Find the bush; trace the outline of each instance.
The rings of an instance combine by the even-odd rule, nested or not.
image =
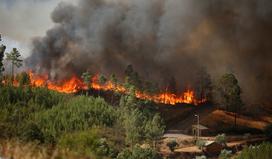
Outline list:
[[[25,106],[27,106],[30,101],[35,104],[43,106],[45,108],[50,108],[59,103],[65,101],[65,97],[67,97],[70,95],[64,95],[64,94],[53,91],[43,88],[31,88],[27,86],[25,87],[15,87],[8,85],[7,85],[0,88],[0,94],[1,94],[0,98],[0,102],[2,106],[6,104],[17,104]]]
[[[225,134],[220,134],[216,136],[215,141],[220,144],[225,145],[226,145],[227,139]]]
[[[54,91],[49,90],[45,88],[32,88],[32,95],[31,100],[33,100],[33,103],[43,106],[45,108],[51,108],[56,105],[60,103],[64,103],[68,98],[69,100],[70,95],[65,94]]]
[[[126,149],[125,149],[121,152],[118,154],[117,159],[161,159],[161,156],[154,150],[150,148],[141,148],[140,146],[136,145],[132,150]]]
[[[34,123],[30,121],[29,122],[29,123],[23,125],[22,128],[22,134],[21,132],[20,137],[25,141],[32,141],[36,140],[40,142],[44,142],[44,136],[39,127]]]
[[[197,145],[199,149],[202,149],[206,142],[207,141],[201,140],[197,140],[196,142],[196,146]]]
[[[263,143],[257,146],[252,146],[244,148],[241,153],[240,153],[236,159],[271,159],[272,157],[272,144],[270,143]]]
[[[70,100],[66,103],[60,103],[56,106],[51,109],[45,111],[39,112],[34,115],[34,120],[39,127],[43,134],[44,134],[45,142],[54,143],[61,134],[67,133],[75,131],[86,130],[91,127],[95,125],[108,126],[112,126],[116,119],[115,110],[110,106],[101,98],[95,98],[91,97],[79,96],[80,97],[75,97]]]
[[[176,140],[172,140],[168,142],[167,145],[172,153],[173,151],[174,153],[175,148],[178,146],[178,142],[177,144]]]
[[[196,159],[206,159],[208,158],[204,155],[200,156],[196,156]]]
[[[58,143],[58,146],[62,148],[68,149],[75,152],[89,156],[103,156],[116,157],[117,153],[115,150],[110,147],[108,143],[106,138],[100,138],[99,135],[99,130],[97,129],[90,129],[92,130],[83,131],[62,135]]]
[[[231,157],[232,153],[233,152],[225,149],[223,149],[220,154],[219,157],[219,159],[229,159]]]

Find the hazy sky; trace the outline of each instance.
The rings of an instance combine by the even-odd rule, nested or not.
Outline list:
[[[2,43],[7,46],[7,51],[10,51],[12,47],[17,47],[24,57],[28,56],[30,54],[31,44],[31,39],[36,36],[43,36],[48,28],[54,25],[51,19],[51,13],[56,6],[59,2],[63,1],[76,4],[77,0],[0,0],[0,34],[2,34]]]

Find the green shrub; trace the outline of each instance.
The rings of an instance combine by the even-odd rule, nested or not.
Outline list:
[[[220,134],[216,136],[215,139],[216,142],[223,145],[226,145],[227,139],[225,134]]]
[[[115,150],[110,147],[108,143],[106,138],[100,138],[99,135],[99,130],[97,129],[93,129],[85,131],[84,131],[66,134],[62,136],[61,137],[57,145],[61,148],[70,149],[68,150],[72,151],[89,156],[103,156],[116,157],[117,153]]]
[[[229,159],[231,157],[232,153],[233,152],[225,149],[223,149],[220,154],[219,157],[219,159]]]
[[[141,148],[141,147],[137,145],[132,148],[132,150],[126,149],[125,149],[121,152],[118,154],[117,159],[161,159],[161,156],[154,150],[150,148]]]
[[[201,140],[197,140],[196,142],[196,146],[197,145],[199,149],[202,149],[206,142],[207,141]]]
[[[44,136],[41,130],[36,123],[29,121],[28,123],[23,125],[22,128],[22,130],[20,134],[21,139],[23,139],[25,141],[32,141],[36,140],[43,143],[44,141]]]
[[[200,156],[196,156],[196,158],[194,159],[206,159],[208,158],[204,155]]]
[[[121,152],[118,154],[117,159],[131,159],[132,155],[132,154],[131,150],[130,150],[126,148],[127,149],[125,149]]]
[[[263,143],[257,146],[252,146],[244,148],[240,154],[235,158],[238,159],[271,159],[272,157],[272,144],[270,143]]]
[[[71,96],[66,94],[65,94],[54,91],[49,90],[45,88],[32,88],[32,96],[31,101],[32,99],[34,104],[35,103],[44,107],[45,108],[51,108],[55,105],[60,104],[58,103],[63,103]]]
[[[34,120],[41,130],[45,138],[45,142],[54,143],[59,136],[64,133],[76,131],[85,130],[95,125],[105,126],[109,126],[109,127],[113,125],[116,119],[115,110],[110,106],[101,98],[97,98],[81,96],[77,96],[68,101],[69,102],[61,103],[51,109],[45,111],[39,112],[34,115]]]

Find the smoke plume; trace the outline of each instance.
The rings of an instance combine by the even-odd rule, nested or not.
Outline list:
[[[55,26],[48,30],[45,37],[34,38],[32,55],[27,60],[28,66],[39,72],[47,72],[54,78],[63,78],[72,74],[80,74],[88,70],[108,75],[112,73],[122,76],[124,70],[128,64],[132,64],[142,77],[162,83],[171,77],[175,77],[177,85],[182,89],[193,84],[198,73],[203,67],[215,78],[227,72],[231,72],[236,75],[242,88],[245,99],[253,103],[262,102],[271,104],[272,86],[272,44],[272,0],[266,0],[208,0],[204,1],[192,0],[80,0],[78,4],[61,3],[56,7],[51,16]]]

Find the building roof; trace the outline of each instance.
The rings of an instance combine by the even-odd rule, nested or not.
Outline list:
[[[208,146],[216,142],[214,141],[209,141],[205,142],[205,145],[203,146]]]
[[[193,128],[201,130],[205,130],[209,129],[205,126],[200,124],[198,125],[192,125],[192,129]]]

